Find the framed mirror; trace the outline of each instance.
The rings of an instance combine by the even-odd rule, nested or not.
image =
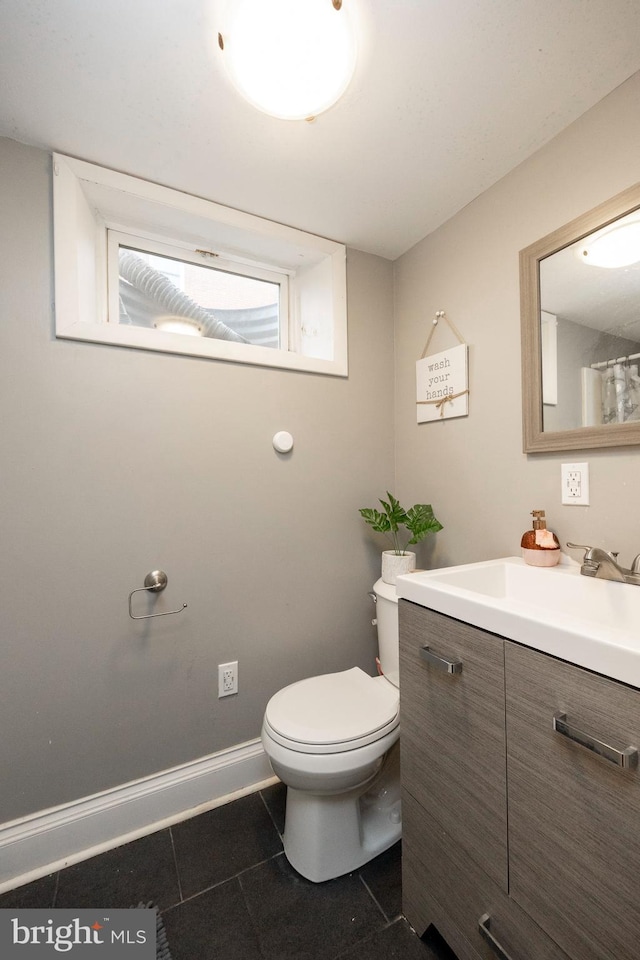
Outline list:
[[[520,270],[524,452],[547,452],[640,444],[640,183],[546,236],[520,252]]]

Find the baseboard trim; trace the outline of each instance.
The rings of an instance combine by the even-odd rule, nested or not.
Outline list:
[[[276,782],[259,738],[112,789],[0,825],[0,894],[70,865],[223,804]]]

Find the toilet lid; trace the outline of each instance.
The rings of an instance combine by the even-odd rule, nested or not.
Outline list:
[[[359,741],[378,731],[384,733],[398,722],[398,690],[382,677],[371,678],[358,667],[346,671],[309,678],[285,687],[273,696],[267,706],[265,717],[272,730],[288,740],[318,746]]]

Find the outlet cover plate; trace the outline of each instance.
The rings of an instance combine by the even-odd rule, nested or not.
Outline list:
[[[218,665],[218,698],[234,695],[238,693],[238,661]]]
[[[568,505],[589,505],[589,463],[576,463],[561,464],[561,503]]]

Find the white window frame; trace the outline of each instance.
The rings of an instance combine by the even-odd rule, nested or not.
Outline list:
[[[346,288],[346,248],[341,244],[77,159],[53,154],[53,173],[56,337],[156,351],[339,376],[348,376]],[[201,337],[191,337],[117,322],[119,315],[108,302],[115,283],[108,249],[118,233],[128,237],[127,245],[150,250],[150,245],[167,246],[202,264],[215,255],[215,265],[251,276],[267,273],[287,287],[285,335],[287,342],[276,348]]]
[[[235,274],[253,279],[266,281],[279,287],[279,334],[280,344],[278,348],[267,348],[288,351],[290,340],[289,317],[289,272],[282,270],[267,269],[253,264],[249,265],[241,263],[189,247],[159,242],[140,235],[127,234],[113,229],[107,229],[107,278],[108,300],[107,323],[120,323],[119,296],[120,281],[119,272],[119,250],[121,246],[219,271]]]

